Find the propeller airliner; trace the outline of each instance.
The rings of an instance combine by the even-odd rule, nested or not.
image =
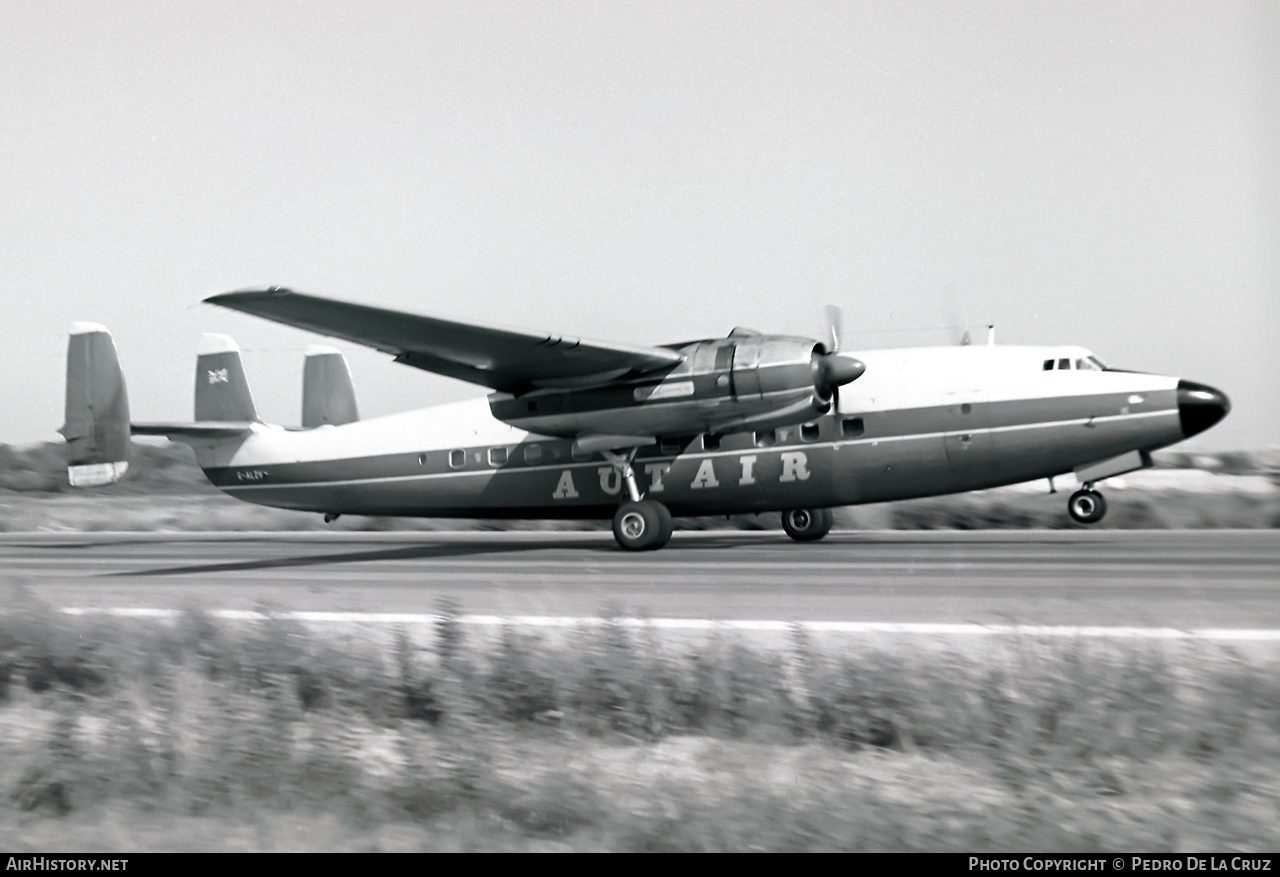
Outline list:
[[[206,302],[388,353],[396,362],[490,388],[488,397],[361,420],[343,354],[330,347],[309,348],[305,361],[301,429],[265,424],[258,416],[235,341],[224,335],[203,335],[196,360],[194,422],[131,423],[126,388],[110,332],[98,323],[75,323],[68,346],[65,435],[71,485],[92,486],[115,482],[127,471],[131,435],[158,435],[190,445],[210,482],[233,497],[252,503],[323,514],[328,522],[342,514],[515,519],[612,519],[616,542],[629,551],[661,548],[672,537],[673,517],[781,511],[784,531],[799,542],[821,539],[832,528],[834,507],[977,490],[1073,473],[1082,486],[1068,499],[1067,513],[1080,524],[1097,523],[1107,510],[1098,482],[1152,465],[1151,452],[1199,434],[1226,416],[1231,404],[1220,390],[1175,377],[1112,369],[1083,347],[984,345],[841,351],[838,311],[829,310],[829,340],[777,335],[740,328],[723,337],[648,347],[622,345],[438,319],[269,287],[215,295]]]

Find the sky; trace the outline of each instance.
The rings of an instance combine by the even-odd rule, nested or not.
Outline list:
[[[0,2],[0,443],[53,440],[62,421],[67,329],[78,319],[107,324],[117,341],[135,420],[189,420],[196,345],[202,331],[236,337],[264,420],[298,423],[303,350],[321,338],[200,303],[209,294],[269,284],[428,314],[622,343],[652,344],[723,335],[735,326],[821,337],[824,303],[842,307],[848,349],[956,342],[962,327],[994,324],[1001,344],[1083,344],[1114,366],[1181,376],[1223,389],[1234,401],[1231,416],[1187,446],[1211,451],[1280,447],[1280,51],[1280,4],[1269,2],[616,2]],[[387,356],[341,342],[365,417],[484,394],[482,389],[391,363]]]

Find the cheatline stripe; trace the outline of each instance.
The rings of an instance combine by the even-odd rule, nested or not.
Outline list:
[[[797,628],[817,633],[938,635],[943,636],[1021,636],[1166,640],[1204,640],[1238,642],[1280,642],[1280,629],[1248,629],[1214,628],[1190,629],[1106,626],[1072,626],[951,623],[848,622],[830,621],[730,620],[663,618],[547,616],[462,615],[454,619],[458,624],[496,627],[505,625],[550,628],[599,627],[613,624],[636,629],[707,631],[730,630],[761,632],[785,632]],[[209,617],[232,621],[290,620],[305,623],[430,624],[439,624],[445,617],[433,614],[298,611],[266,614],[255,610],[208,610]],[[67,607],[60,610],[64,614],[80,616],[104,615],[114,617],[162,619],[171,620],[186,614],[184,610],[153,608],[119,608]]]
[[[1155,411],[1123,415],[1106,415],[971,429],[967,433],[962,429],[880,436],[868,438],[796,443],[733,450],[692,452],[681,455],[666,455],[640,460],[642,465],[674,463],[676,459],[693,460],[734,457],[763,452],[808,451],[853,446],[938,439],[955,434],[984,435],[998,433],[1104,423],[1176,415],[1178,409],[1162,409]],[[591,460],[495,468],[463,470],[313,481],[219,484],[215,486],[224,491],[277,490],[287,488],[344,486],[362,484],[419,481],[473,477],[486,477],[545,471],[561,471],[569,469],[597,469],[609,464],[604,460]],[[228,469],[241,469],[279,465],[270,463],[245,463]],[[315,460],[305,462],[312,464],[329,462],[348,463],[360,458],[333,461]],[[477,449],[474,445],[464,449],[468,454]]]

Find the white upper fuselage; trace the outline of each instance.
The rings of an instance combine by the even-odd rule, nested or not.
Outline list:
[[[1178,378],[1137,372],[1102,371],[1090,350],[1077,346],[971,346],[900,348],[859,352],[855,355],[868,366],[862,378],[840,389],[840,412],[858,412],[923,408],[949,404],[959,393],[989,402],[1026,401],[1112,393],[1117,391],[1136,392],[1176,389]],[[1045,370],[1045,361],[1053,361],[1054,369]]]

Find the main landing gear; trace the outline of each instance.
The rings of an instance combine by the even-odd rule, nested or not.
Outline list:
[[[1095,490],[1092,483],[1085,483],[1082,489],[1072,494],[1068,503],[1068,511],[1071,517],[1076,521],[1083,524],[1093,524],[1101,520],[1106,515],[1107,505],[1102,494]]]
[[[794,540],[802,542],[820,540],[832,529],[834,518],[831,509],[796,509],[782,513],[782,524],[787,535]]]
[[[642,499],[637,501],[629,501],[622,504],[615,515],[613,522],[613,533],[620,546],[630,551],[655,550],[662,547],[670,540],[674,527],[671,513],[663,503],[654,500]]]
[[[621,474],[629,499],[620,506],[614,517],[612,529],[616,540],[622,548],[633,551],[655,550],[665,546],[672,536],[674,525],[671,513],[663,503],[652,499],[642,498],[631,464],[635,454],[634,450],[627,454],[605,453],[606,458],[618,469]]]

